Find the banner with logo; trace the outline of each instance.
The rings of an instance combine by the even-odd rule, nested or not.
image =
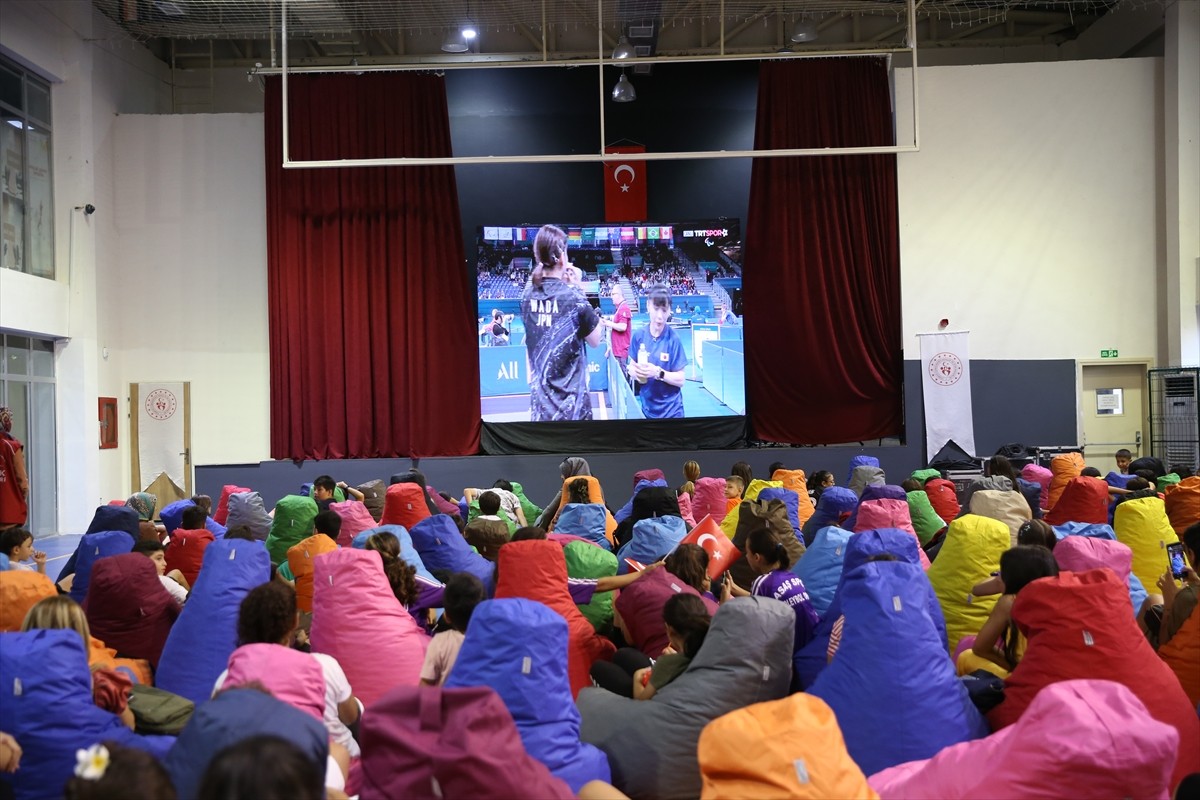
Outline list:
[[[969,454],[976,455],[975,448],[968,345],[968,331],[919,334],[926,433],[927,459],[936,454],[951,438]]]
[[[138,383],[138,445],[141,481],[146,487],[164,473],[181,491],[185,486],[185,458],[182,454],[185,440],[184,411],[184,382],[167,383]]]
[[[605,222],[629,222],[645,220],[647,216],[646,162],[638,160],[625,161],[621,160],[603,162],[605,186]],[[644,153],[646,147],[638,145],[607,146],[604,151],[609,154]]]

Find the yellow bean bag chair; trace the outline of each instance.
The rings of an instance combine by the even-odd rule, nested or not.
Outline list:
[[[780,469],[774,472],[771,477],[771,481],[781,481],[784,487],[796,492],[799,496],[800,500],[798,511],[799,521],[801,529],[814,512],[815,507],[809,498],[806,475],[803,469],[788,470]]]
[[[949,525],[943,546],[926,574],[938,598],[945,620],[950,654],[955,652],[959,642],[964,636],[977,634],[992,611],[999,596],[974,597],[971,593],[972,588],[998,570],[1000,555],[1010,547],[1010,535],[1008,527],[1003,522],[973,514],[967,514],[955,520]]]
[[[1145,497],[1122,502],[1116,506],[1113,527],[1118,540],[1130,547],[1133,553],[1132,570],[1148,591],[1155,587],[1159,578],[1166,572],[1168,565],[1166,546],[1179,540],[1168,519],[1163,500],[1156,497]]]
[[[757,500],[760,492],[768,487],[785,488],[783,481],[754,479],[746,489],[742,500]],[[721,529],[731,540],[734,536],[737,529],[740,512],[740,503],[730,510],[720,524]],[[801,499],[807,500],[807,489]]]
[[[1048,490],[1046,510],[1050,510],[1054,507],[1066,486],[1074,478],[1080,476],[1086,464],[1081,453],[1073,452],[1053,457],[1050,464],[1052,476]]]
[[[1200,522],[1200,476],[1192,476],[1177,483],[1168,485],[1164,489],[1164,499],[1166,511],[1175,532],[1180,535],[1190,526]]]
[[[1019,491],[979,490],[972,495],[970,503],[970,513],[1000,521],[1008,527],[1010,534],[1010,546],[1016,546],[1018,531],[1023,523],[1032,518],[1032,513],[1028,503]]]
[[[821,699],[805,693],[797,693],[783,699],[746,706],[717,718],[705,726],[699,739],[698,757],[702,781],[700,797],[704,800],[735,800],[739,798],[770,800],[774,798],[872,800],[879,797],[868,784],[865,776],[848,754],[841,730],[831,708]]]

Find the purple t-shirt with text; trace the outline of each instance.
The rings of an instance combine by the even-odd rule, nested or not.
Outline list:
[[[756,596],[772,598],[785,603],[795,612],[796,620],[794,651],[798,651],[811,640],[819,619],[813,608],[808,594],[800,578],[788,570],[779,569],[758,577],[752,584],[751,593]]]

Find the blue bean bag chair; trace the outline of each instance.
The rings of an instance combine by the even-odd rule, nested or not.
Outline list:
[[[759,491],[758,500],[765,502],[773,499],[783,502],[787,510],[789,521],[798,540],[803,541],[803,537],[799,515],[799,506],[800,498],[797,492],[788,488],[770,487]],[[808,504],[809,500],[806,496],[803,501]]]
[[[813,514],[804,525],[802,530],[806,546],[810,544],[819,529],[830,526],[840,526],[850,530],[849,524],[840,522],[842,515],[853,512],[857,507],[859,500],[858,496],[851,490],[845,487],[834,486],[826,489],[821,495]]]
[[[353,549],[365,549],[366,540],[372,535],[378,533],[390,533],[397,537],[400,544],[400,556],[404,562],[415,569],[418,575],[431,581],[440,583],[428,569],[425,565],[420,555],[413,545],[412,539],[407,529],[400,525],[382,525],[359,533],[353,538],[352,545]]]
[[[632,538],[617,551],[618,565],[618,574],[627,574],[630,568],[624,559],[629,558],[644,564],[650,564],[664,557],[673,550],[687,534],[686,524],[681,517],[664,516],[641,520],[634,525]]]
[[[1023,478],[1018,478],[1018,489],[1028,504],[1034,519],[1041,519],[1043,515],[1040,505],[1041,485],[1033,481],[1030,481]]]
[[[82,537],[76,550],[75,576],[69,593],[71,598],[81,605],[87,596],[93,565],[102,558],[131,552],[134,542],[125,531],[113,530],[88,533]]]
[[[409,530],[412,543],[427,570],[436,578],[442,581],[455,572],[466,572],[476,575],[483,583],[490,595],[494,589],[494,569],[492,563],[471,548],[450,517],[442,513],[424,518]]]
[[[174,502],[163,508],[160,514],[160,519],[169,534],[182,526],[182,515],[185,509],[196,505],[192,499],[183,499]],[[207,516],[205,524],[205,528],[211,532],[215,539],[222,539],[227,531],[226,526],[222,525],[214,520],[211,516]]]
[[[128,506],[117,506],[105,505],[97,508],[93,518],[84,534],[106,531],[123,531],[131,537],[130,548],[140,537],[140,520],[136,511]],[[55,580],[57,582],[76,572],[79,553],[78,546],[76,550],[70,557]]]
[[[115,715],[94,705],[87,651],[78,633],[69,629],[38,629],[23,633],[0,633],[0,729],[14,738],[24,751],[16,773],[0,773],[0,783],[7,783],[18,798],[33,800],[62,798],[64,785],[73,775],[76,762],[76,751],[106,740],[147,751],[157,757],[164,756],[174,741],[174,737],[136,735]]]
[[[1113,540],[1117,539],[1115,532],[1109,524],[1096,523],[1068,522],[1052,528],[1056,538],[1059,542],[1068,536],[1085,536],[1091,538],[1096,538]]]
[[[564,506],[555,525],[554,532],[578,536],[611,551],[611,545],[606,535],[606,513],[603,504],[585,504],[571,503]]]
[[[842,589],[842,610],[846,620],[841,643],[833,660],[806,691],[824,700],[834,711],[851,757],[867,775],[905,762],[932,757],[946,747],[989,735],[988,725],[974,705],[964,684],[958,678],[928,604],[928,582],[921,567],[904,562],[873,562],[860,565],[846,574]]]
[[[265,541],[269,535],[272,523],[272,519],[266,509],[260,494],[256,491],[233,493],[229,499],[229,509],[226,521],[227,528],[232,528],[239,525],[248,527],[256,540]]]
[[[501,697],[512,716],[527,752],[576,791],[591,780],[611,781],[609,765],[604,752],[579,740],[580,714],[573,701],[567,670],[568,627],[564,619],[542,603],[522,598],[488,600],[477,607],[473,613],[466,638],[444,688],[488,686]]]
[[[173,625],[165,643],[155,677],[156,686],[187,698],[198,705],[210,697],[216,679],[226,667],[229,656],[237,648],[237,627],[240,604],[251,589],[270,580],[270,559],[262,542],[234,539],[212,541],[204,551],[202,567],[180,615]]]
[[[801,559],[792,568],[792,572],[800,577],[809,594],[811,603],[818,617],[824,617],[832,601],[841,577],[846,549],[853,534],[849,531],[835,526],[827,526],[819,531]]]
[[[921,567],[916,538],[909,532],[889,529],[865,531],[852,535],[847,543],[843,558],[842,573],[830,604],[815,629],[813,639],[794,654],[793,663],[796,684],[801,688],[809,687],[826,666],[829,641],[834,624],[843,612],[841,593],[848,573],[865,563],[873,556],[884,553],[892,554],[906,563]],[[937,629],[943,648],[947,647],[946,627],[940,604],[931,586],[926,582],[929,614]]]
[[[666,488],[668,483],[663,479],[642,479],[637,482],[629,499],[619,510],[613,513],[613,518],[618,524],[628,518],[632,513],[634,499],[641,490],[648,487]],[[557,523],[554,530],[559,531],[559,526]]]

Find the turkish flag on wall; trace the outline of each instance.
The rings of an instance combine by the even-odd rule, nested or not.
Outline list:
[[[647,215],[646,162],[637,160],[627,161],[614,160],[603,162],[605,186],[605,222],[625,222],[644,221]],[[622,145],[605,147],[606,154],[645,153],[645,147],[638,145]]]

